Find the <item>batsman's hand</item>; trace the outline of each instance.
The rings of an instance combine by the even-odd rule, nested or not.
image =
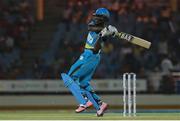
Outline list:
[[[117,28],[111,25],[109,25],[109,26],[104,28],[100,33],[101,38],[102,37],[107,36],[115,36],[116,32],[117,34],[118,32]]]

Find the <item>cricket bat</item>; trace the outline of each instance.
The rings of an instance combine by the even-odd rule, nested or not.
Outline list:
[[[149,49],[151,45],[151,42],[145,40],[141,38],[128,34],[123,32],[118,32],[120,33],[116,33],[116,35],[119,39],[123,39],[128,41],[129,42],[133,44],[138,45],[147,49]]]

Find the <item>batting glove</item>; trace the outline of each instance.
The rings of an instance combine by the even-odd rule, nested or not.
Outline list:
[[[114,36],[117,32],[118,34],[118,30],[116,29],[117,28],[111,25],[109,25],[109,26],[104,28],[100,33],[101,37],[108,36]]]

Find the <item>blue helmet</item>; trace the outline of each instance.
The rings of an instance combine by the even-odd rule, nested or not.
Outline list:
[[[95,15],[101,15],[107,17],[109,20],[110,15],[110,11],[109,13],[108,9],[104,8],[98,8],[95,13]]]

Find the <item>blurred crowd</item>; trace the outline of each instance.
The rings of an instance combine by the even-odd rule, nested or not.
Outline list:
[[[55,32],[48,49],[38,58],[34,62],[33,67],[23,71],[32,71],[31,75],[27,78],[44,79],[59,79],[60,72],[67,72],[71,66],[83,51],[87,33],[87,24],[90,20],[94,11],[100,7],[105,7],[109,9],[111,13],[110,23],[118,28],[118,30],[140,37],[152,42],[152,46],[150,50],[147,50],[126,42],[126,41],[115,38],[110,39],[105,45],[102,52],[101,62],[97,69],[94,78],[118,78],[125,72],[135,72],[140,77],[145,77],[149,72],[160,71],[167,75],[172,70],[180,70],[180,48],[180,13],[172,10],[167,1],[158,5],[149,5],[145,0],[65,0],[66,6],[63,6],[63,11],[59,11],[61,14],[60,21]],[[18,78],[16,74],[17,68],[21,68],[23,61],[21,53],[29,47],[28,42],[30,39],[30,30],[34,22],[31,9],[30,0],[1,0],[0,3],[0,78],[5,78],[4,75],[13,74],[14,78]],[[26,78],[22,73],[21,77]]]
[[[153,43],[150,51],[133,45],[126,42],[122,40],[115,38],[110,39],[108,43],[106,43],[102,53],[102,57],[101,62],[97,69],[95,74],[95,78],[118,78],[125,72],[134,72],[140,77],[145,77],[148,72],[156,71],[160,71],[167,75],[172,70],[180,70],[180,26],[180,15],[178,12],[174,12],[168,4],[164,4],[156,6],[148,6],[145,0],[68,0],[64,9],[62,19],[58,26],[56,31],[52,42],[49,51],[44,53],[41,58],[41,63],[43,60],[45,69],[43,68],[45,72],[44,75],[40,70],[41,74],[41,78],[59,78],[59,72],[67,72],[71,66],[79,56],[83,50],[84,44],[86,40],[87,32],[87,24],[91,18],[94,11],[99,7],[104,7],[108,8],[111,12],[110,24],[111,24],[117,27],[119,31],[122,31],[145,39]],[[42,68],[42,63],[38,66]],[[36,64],[36,70],[38,67],[36,62]],[[47,73],[47,67],[49,70]]]
[[[30,7],[30,6],[27,0],[0,0],[0,78],[8,78],[8,76],[12,76],[17,73],[17,72],[22,65],[22,51],[26,50],[28,47],[28,42],[30,39],[30,33],[29,31],[33,23],[33,18],[31,14]]]
[[[61,17],[57,16],[60,21],[54,34],[50,44],[47,50],[41,55],[34,60],[33,66],[25,70],[22,55],[22,53],[26,54],[26,50],[29,49],[29,42],[31,38],[31,29],[34,24],[34,20],[31,7],[30,0],[0,0],[0,79],[56,79],[58,80],[61,72],[67,72],[72,64],[79,58],[79,56],[83,51],[88,31],[87,30],[87,25],[96,9],[100,7],[105,7],[109,9],[111,13],[109,24],[116,26],[119,31],[125,32],[145,39],[153,43],[152,44],[151,49],[147,50],[129,43],[125,41],[114,38],[109,39],[102,51],[101,62],[96,71],[94,78],[120,78],[124,72],[135,72],[138,76],[138,78],[147,77],[150,72],[160,72],[164,75],[161,81],[160,92],[164,92],[168,90],[167,94],[173,92],[174,86],[171,82],[173,77],[169,76],[171,71],[180,71],[180,11],[173,11],[171,7],[166,0],[159,2],[162,4],[156,4],[156,0],[147,0],[149,1],[141,0],[70,0],[64,1],[67,6],[61,6]],[[29,73],[28,78],[24,73]],[[147,2],[153,1],[153,5]],[[19,72],[23,69],[23,73]],[[152,84],[148,83],[149,87]]]

